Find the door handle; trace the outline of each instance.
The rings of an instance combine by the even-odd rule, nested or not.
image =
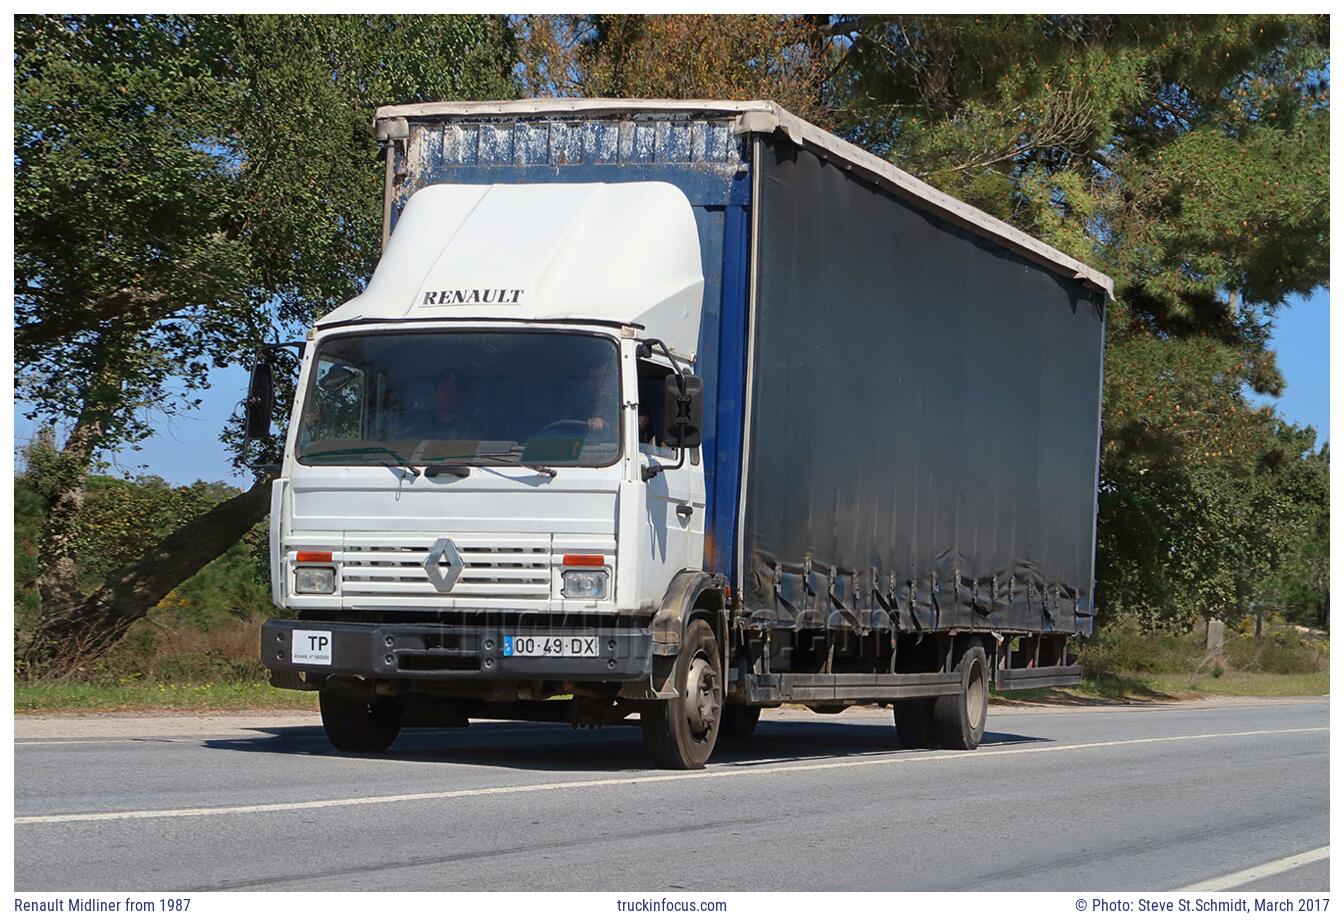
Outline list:
[[[691,515],[693,512],[693,506],[688,503],[679,503],[676,507],[676,512],[679,517],[685,517]]]

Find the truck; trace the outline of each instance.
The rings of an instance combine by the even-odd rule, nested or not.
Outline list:
[[[384,153],[384,250],[363,292],[317,321],[304,339],[260,351],[245,404],[249,436],[272,427],[278,349],[296,348],[297,377],[268,517],[273,602],[286,613],[262,625],[261,656],[275,686],[318,692],[325,735],[340,752],[382,752],[406,726],[463,726],[471,719],[550,720],[597,727],[637,717],[648,758],[661,769],[703,768],[721,737],[750,737],[764,708],[796,704],[822,714],[872,704],[893,709],[892,746],[976,749],[984,733],[989,691],[1078,683],[1076,640],[1092,632],[1104,322],[1113,283],[1102,273],[767,101],[555,99],[394,105],[377,110],[373,129]]]

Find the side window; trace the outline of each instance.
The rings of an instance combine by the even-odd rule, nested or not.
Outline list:
[[[669,367],[650,361],[640,361],[637,366],[639,388],[638,429],[639,450],[662,457],[675,457],[676,451],[662,443],[662,434],[664,427],[664,396],[665,380],[672,372]]]

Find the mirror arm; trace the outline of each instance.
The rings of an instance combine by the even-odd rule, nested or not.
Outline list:
[[[286,341],[288,342],[264,343],[260,346],[260,351],[267,354],[285,348],[295,348],[301,358],[308,344],[304,341]]]
[[[658,338],[649,337],[640,341],[640,350],[642,358],[652,356],[653,345],[657,345],[669,361],[676,376],[678,388],[682,400],[687,399],[687,390],[684,371],[664,341]],[[665,467],[656,464],[645,468],[644,481],[648,481],[664,470],[678,470],[684,465],[689,449],[684,447],[678,447],[678,460],[675,466]],[[679,435],[679,440],[684,440],[685,424],[678,425]]]
[[[657,345],[668,359],[677,378],[679,390],[684,397],[686,391],[685,374],[678,362],[664,342],[657,338],[647,338],[640,341],[642,357],[652,356],[652,346]]]

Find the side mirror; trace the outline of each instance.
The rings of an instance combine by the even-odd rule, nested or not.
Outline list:
[[[683,394],[676,374],[669,374],[665,379],[664,428],[663,439],[668,446],[679,448],[693,448],[701,445],[703,412],[703,380],[698,375],[684,375],[685,392]]]
[[[245,403],[245,437],[249,439],[258,439],[266,437],[270,431],[274,398],[273,367],[267,360],[259,359],[252,368],[247,397]]]

